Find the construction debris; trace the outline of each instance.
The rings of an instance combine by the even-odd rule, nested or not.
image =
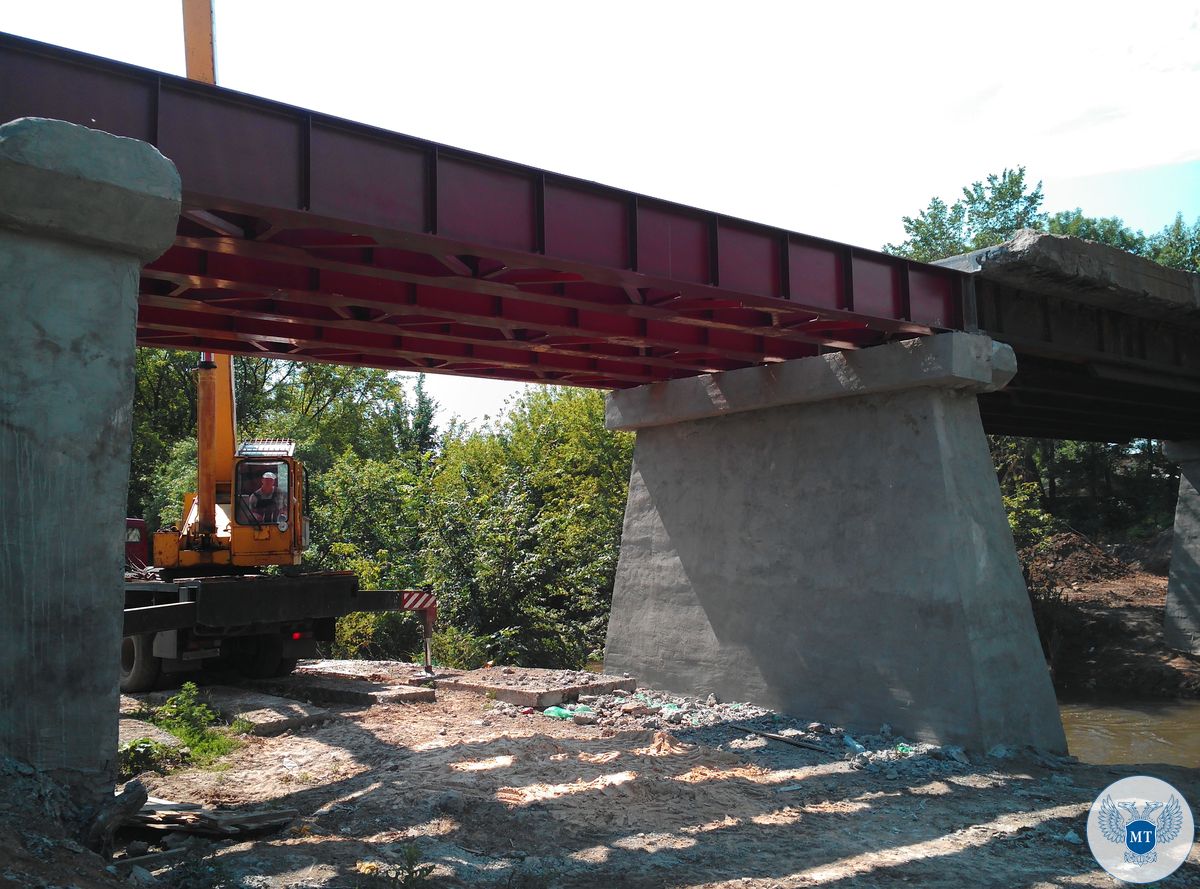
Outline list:
[[[135,868],[139,867],[148,872],[176,863],[186,857],[190,848],[179,848],[161,852],[146,854],[130,857],[119,858],[113,861],[112,866],[118,874],[128,874]]]
[[[118,828],[128,821],[138,811],[142,808],[148,797],[148,791],[141,781],[133,780],[128,782],[114,798],[102,806],[90,824],[86,836],[85,845],[94,851],[106,854],[112,849],[114,836]]]
[[[461,676],[463,672],[442,667],[435,667],[432,673],[427,673],[423,664],[393,661],[324,659],[300,661],[294,673],[298,675],[320,676],[363,680],[391,685],[399,684],[420,685]]]
[[[268,830],[281,828],[292,822],[297,816],[296,809],[267,809],[227,811],[212,809],[189,803],[178,803],[150,796],[140,810],[124,819],[126,824],[158,830],[189,833],[208,836],[231,837],[260,833]]]

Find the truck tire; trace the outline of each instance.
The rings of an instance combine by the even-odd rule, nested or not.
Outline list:
[[[274,673],[274,677],[283,677],[291,674],[295,669],[298,663],[298,659],[292,658],[282,658]]]
[[[124,693],[135,693],[153,690],[158,682],[161,672],[161,658],[153,655],[154,632],[123,637],[121,653],[120,691]]]

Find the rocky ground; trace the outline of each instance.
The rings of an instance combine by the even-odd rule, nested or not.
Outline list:
[[[641,689],[584,698],[557,716],[460,691],[439,690],[436,702],[329,708],[325,722],[272,737],[245,736],[245,746],[211,768],[143,776],[153,796],[230,809],[293,809],[297,815],[285,829],[249,840],[199,841],[183,860],[154,873],[156,885],[187,887],[369,887],[373,886],[636,887],[964,886],[1113,886],[1087,850],[1085,814],[1101,788],[1147,767],[1091,767],[1035,751],[994,750],[987,753],[912,743],[885,727],[856,737],[805,716],[785,716],[744,704],[694,699]],[[11,826],[2,837],[19,857],[0,870],[0,885],[121,886],[95,855]],[[1200,799],[1200,771],[1175,767],[1148,767],[1194,800]],[[409,848],[431,871],[425,884],[399,877]],[[1168,884],[1200,887],[1200,857],[1195,857]],[[120,842],[158,840],[163,836],[128,833]]]

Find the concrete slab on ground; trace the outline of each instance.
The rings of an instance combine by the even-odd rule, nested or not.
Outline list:
[[[272,735],[321,722],[331,717],[327,710],[294,700],[225,686],[213,686],[203,689],[203,695],[210,707],[229,723],[239,719],[251,723],[250,733],[261,736]]]
[[[616,691],[633,691],[636,687],[636,679],[581,671],[504,667],[491,667],[468,672],[456,677],[438,681],[437,687],[472,692],[515,705],[542,708],[576,700],[580,694],[606,694]]]
[[[119,713],[124,716],[138,713],[149,710],[152,706],[145,696],[141,695],[133,696],[121,693],[119,701]]]
[[[161,728],[148,722],[129,718],[120,718],[118,729],[118,747],[140,738],[147,738],[173,748],[183,747],[183,741]]]
[[[310,676],[328,676],[385,683],[391,685],[398,684],[420,686],[438,680],[460,676],[462,672],[436,666],[432,674],[425,673],[423,664],[395,661],[369,660],[325,659],[301,661],[295,670],[296,674]]]
[[[431,702],[436,699],[435,691],[430,688],[321,675],[293,675],[277,679],[261,680],[250,683],[256,688],[295,698],[326,703],[375,705],[383,704]]]

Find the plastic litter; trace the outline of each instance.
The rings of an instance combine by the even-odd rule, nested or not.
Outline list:
[[[861,754],[866,752],[866,748],[858,742],[849,734],[843,734],[843,741],[846,746],[856,754]]]
[[[543,711],[543,715],[558,719],[569,720],[573,718],[573,714],[569,711],[561,707],[556,706],[546,707]]]
[[[895,747],[896,752],[906,755],[910,755],[914,752],[914,748],[908,744],[902,743],[897,743]]]

